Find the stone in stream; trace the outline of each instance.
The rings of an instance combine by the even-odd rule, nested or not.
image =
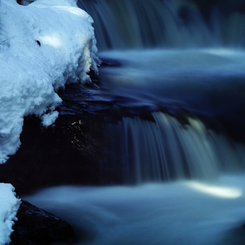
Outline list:
[[[11,241],[10,245],[42,245],[57,242],[65,242],[67,243],[75,241],[73,230],[71,226],[65,221],[56,217],[53,215],[33,205],[26,201],[22,200],[22,202],[17,215],[18,221],[16,221],[14,227],[13,226],[14,231],[11,235]]]

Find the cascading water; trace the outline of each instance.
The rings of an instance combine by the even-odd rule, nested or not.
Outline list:
[[[119,1],[111,0],[79,0],[78,5],[87,11],[94,19],[95,32],[97,37],[99,50],[115,49],[142,48],[153,48],[157,47],[172,48],[186,48],[214,46],[224,46],[240,47],[245,45],[245,17],[243,13],[244,5],[243,1],[235,0],[232,5],[229,1],[216,1],[166,0],[123,0]]]
[[[78,0],[78,5],[86,10],[93,18],[100,55],[103,61],[100,71],[100,88],[96,92],[95,101],[111,102],[110,115],[104,127],[105,141],[108,158],[101,162],[102,173],[106,176],[106,170],[122,179],[123,186],[99,187],[55,187],[26,198],[31,202],[69,221],[75,229],[79,240],[77,244],[136,245],[203,244],[244,244],[245,238],[243,225],[245,218],[245,180],[244,176],[245,160],[245,112],[244,108],[245,72],[245,5],[243,0],[204,0]]]
[[[202,122],[196,119],[191,118],[187,118],[189,124],[183,125],[174,118],[161,112],[153,113],[154,122],[142,120],[139,118],[124,118],[117,124],[112,124],[107,126],[107,135],[113,135],[110,147],[116,153],[117,162],[123,169],[125,183],[144,183],[153,181],[158,182],[191,178],[191,179],[208,180],[215,178],[222,172],[231,173],[236,173],[245,169],[245,149],[244,145],[230,141],[225,137],[205,128]],[[119,151],[117,147],[116,148],[118,139],[120,139],[120,144]]]

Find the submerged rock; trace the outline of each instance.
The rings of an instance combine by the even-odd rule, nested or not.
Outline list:
[[[26,201],[22,200],[22,202],[17,215],[18,220],[13,227],[14,231],[11,236],[12,241],[9,245],[42,245],[57,242],[65,242],[67,243],[75,241],[73,230],[71,226],[65,221],[56,217],[53,215],[33,205]]]

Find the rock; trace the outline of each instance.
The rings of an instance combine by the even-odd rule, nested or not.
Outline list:
[[[60,185],[100,185],[117,184],[122,183],[122,175],[120,169],[115,172],[115,161],[109,159],[112,153],[108,153],[105,142],[104,123],[111,123],[112,117],[114,123],[121,119],[121,111],[117,112],[113,102],[109,101],[100,101],[98,96],[95,92],[91,93],[82,90],[77,83],[66,87],[65,91],[60,91],[59,94],[63,101],[58,109],[60,114],[54,125],[47,128],[42,126],[40,119],[33,116],[24,117],[25,119],[22,133],[20,137],[21,145],[16,154],[10,157],[6,164],[0,164],[0,182],[11,183],[15,188],[17,195],[21,196],[30,194],[40,189]],[[95,100],[91,99],[95,95]]]
[[[21,5],[25,5],[25,6],[30,4],[31,3],[35,1],[36,0],[17,0],[17,3]]]
[[[102,130],[96,129],[92,120],[82,120],[74,116],[60,116],[56,122],[54,127],[42,128],[40,119],[36,118],[26,118],[21,136],[21,144],[20,148],[16,154],[10,157],[7,163],[0,165],[0,181],[13,184],[16,190],[17,195],[21,196],[29,194],[36,190],[52,186],[69,184],[74,185],[89,184],[87,185],[100,184],[99,173],[99,161],[104,157],[100,152],[103,146],[100,140]]]
[[[14,227],[13,226],[14,231],[11,235],[11,241],[10,245],[42,245],[57,242],[65,242],[67,243],[75,241],[73,230],[71,226],[65,221],[60,219],[49,213],[33,205],[26,201],[22,200],[22,202],[17,215],[18,221],[16,221]]]

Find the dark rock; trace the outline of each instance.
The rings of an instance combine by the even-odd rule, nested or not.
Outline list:
[[[36,0],[17,0],[17,3],[21,5],[25,5],[25,6],[30,4],[31,3],[35,1]]]
[[[39,40],[35,40],[39,47],[40,45],[41,47],[41,44]]]
[[[59,185],[68,184],[74,185],[81,184],[87,184],[89,185],[101,183],[98,178],[99,170],[99,159],[103,159],[100,154],[101,144],[99,139],[100,129],[98,133],[93,122],[89,123],[91,120],[81,120],[74,116],[60,116],[54,127],[42,128],[40,119],[30,117],[25,119],[24,127],[21,136],[21,146],[17,153],[9,158],[6,164],[0,165],[0,181],[4,181],[8,183],[12,183],[16,190],[17,195],[25,195],[42,188]],[[97,131],[97,135],[93,136]]]
[[[25,118],[23,130],[21,137],[21,145],[17,153],[9,158],[6,164],[0,165],[0,181],[13,184],[15,188],[17,195],[21,196],[29,194],[41,188],[45,188],[60,185],[101,185],[108,184],[108,178],[112,184],[119,183],[118,177],[113,173],[108,166],[107,156],[111,156],[105,150],[103,130],[104,115],[98,115],[91,113],[89,108],[84,107],[76,102],[71,102],[66,99],[61,109],[59,118],[56,120],[55,125],[47,128],[42,127],[40,119],[30,116]],[[73,101],[77,96],[73,94]],[[106,168],[102,167],[106,163]]]
[[[106,57],[99,57],[101,58],[101,62],[100,66],[103,67],[121,67],[122,65],[118,60],[105,58]]]
[[[11,236],[12,241],[9,245],[43,245],[52,243],[57,242],[64,242],[68,243],[70,242],[74,242],[75,239],[72,227],[66,222],[43,210],[31,204],[26,201],[22,200],[17,216],[18,220],[13,227],[14,231]]]

